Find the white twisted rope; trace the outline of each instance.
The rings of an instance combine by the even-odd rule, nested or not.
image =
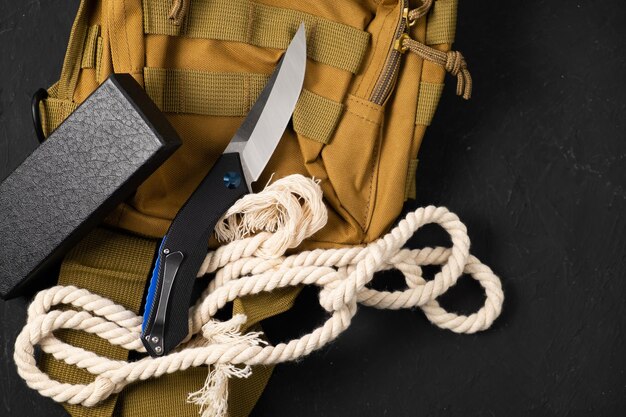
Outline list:
[[[465,227],[458,217],[445,208],[429,206],[410,213],[388,234],[364,247],[306,251],[286,257],[282,256],[286,249],[295,247],[326,224],[326,214],[319,185],[301,176],[291,176],[275,182],[259,194],[246,196],[233,207],[216,230],[220,236],[234,241],[208,254],[199,274],[215,273],[215,277],[196,305],[190,309],[190,337],[174,352],[159,358],[146,357],[135,362],[115,361],[65,343],[56,338],[52,332],[63,328],[87,331],[125,349],[146,352],[139,338],[142,318],[107,299],[72,286],[58,286],[39,292],[29,307],[27,323],[16,340],[14,358],[20,375],[30,387],[59,402],[92,406],[131,383],[198,366],[209,365],[226,381],[224,375],[246,377],[249,373],[249,365],[277,363],[294,360],[326,345],[348,328],[359,303],[380,309],[420,308],[434,325],[460,333],[473,333],[488,328],[500,314],[504,297],[499,279],[490,269],[469,253],[470,241]],[[317,285],[321,288],[319,301],[330,316],[323,325],[303,337],[273,346],[264,344],[256,333],[245,335],[237,333],[243,319],[237,316],[225,324],[211,320],[216,312],[235,298],[296,285]],[[436,299],[454,285],[463,272],[478,281],[485,291],[486,297],[484,306],[470,316],[458,315],[441,308]],[[57,359],[86,370],[95,376],[93,383],[73,385],[54,381],[37,367],[34,354],[36,344]],[[403,249],[404,244],[419,228],[430,223],[438,224],[449,234],[452,244],[450,248]],[[408,288],[402,291],[378,291],[367,287],[376,272],[387,269],[399,269],[404,275]],[[191,395],[190,400],[203,405],[201,398],[215,399],[215,391],[206,391],[218,383],[209,379],[205,388]],[[430,282],[423,278],[421,267],[425,265],[440,265],[441,269]],[[225,413],[223,401],[207,416]],[[75,308],[64,311],[52,309],[59,304]],[[260,232],[251,237],[241,238],[253,232]],[[225,390],[222,382],[216,389]]]

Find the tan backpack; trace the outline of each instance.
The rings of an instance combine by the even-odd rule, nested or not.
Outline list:
[[[304,88],[290,125],[257,186],[262,188],[270,179],[297,173],[320,180],[329,216],[327,225],[302,245],[301,249],[338,247],[372,242],[391,228],[406,199],[414,197],[418,149],[441,96],[446,71],[458,77],[457,94],[469,99],[472,82],[461,54],[449,51],[455,35],[457,0],[362,0],[293,2],[285,0],[82,0],[74,23],[60,80],[48,90],[50,96],[40,104],[44,134],[50,134],[110,73],[129,73],[144,87],[182,137],[184,145],[124,203],[110,217],[66,257],[58,282],[88,289],[138,312],[159,238],[163,236],[176,213],[214,163],[249,110],[301,21],[307,25],[308,60]],[[179,400],[204,382],[206,370],[192,369],[130,386],[94,408],[65,405],[73,416],[197,415],[198,409]],[[247,328],[256,328],[261,320],[291,308],[299,289],[288,289],[235,301],[234,310],[248,314]],[[258,367],[249,379],[231,381],[230,416],[248,415],[272,373],[270,368]],[[67,332],[60,337],[113,359],[127,359],[127,352],[90,335]],[[42,364],[51,377],[73,383],[85,383],[94,379],[86,372],[46,357]]]

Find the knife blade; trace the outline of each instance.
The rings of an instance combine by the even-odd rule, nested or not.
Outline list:
[[[141,338],[149,354],[154,357],[162,356],[177,346],[188,335],[188,313],[194,282],[207,250],[208,240],[217,222],[230,206],[251,190],[251,184],[258,179],[281,138],[294,110],[302,88],[306,64],[306,40],[304,23],[302,23],[248,115],[210,171],[177,214],[161,243],[146,299]]]

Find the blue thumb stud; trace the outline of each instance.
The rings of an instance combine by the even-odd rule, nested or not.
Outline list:
[[[235,189],[238,188],[241,183],[241,175],[236,172],[230,171],[225,173],[223,178],[224,184],[227,188],[231,189]]]

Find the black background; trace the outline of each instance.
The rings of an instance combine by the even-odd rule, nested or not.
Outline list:
[[[431,416],[615,416],[626,415],[625,283],[626,279],[626,134],[624,113],[626,109],[626,8],[621,1],[530,0],[529,1],[460,1],[456,48],[465,53],[475,82],[474,98],[466,103],[454,97],[452,78],[421,150],[417,182],[418,200],[407,208],[431,204],[449,206],[468,226],[473,252],[502,277],[506,298],[503,314],[490,330],[476,335],[457,335],[431,326],[419,311],[381,311],[362,307],[349,330],[332,345],[297,363],[279,365],[253,415],[258,416],[344,416],[348,415]],[[0,0],[0,179],[6,176],[37,146],[29,114],[30,95],[37,89],[57,80],[78,0],[20,1]],[[0,301],[0,416],[63,416],[63,408],[29,390],[15,372],[12,356],[14,339],[25,319],[26,300]],[[467,312],[481,303],[480,291],[466,278],[444,297],[444,304]],[[288,323],[301,332],[316,324],[303,318],[315,294],[307,294],[300,308],[269,325],[271,331]]]

